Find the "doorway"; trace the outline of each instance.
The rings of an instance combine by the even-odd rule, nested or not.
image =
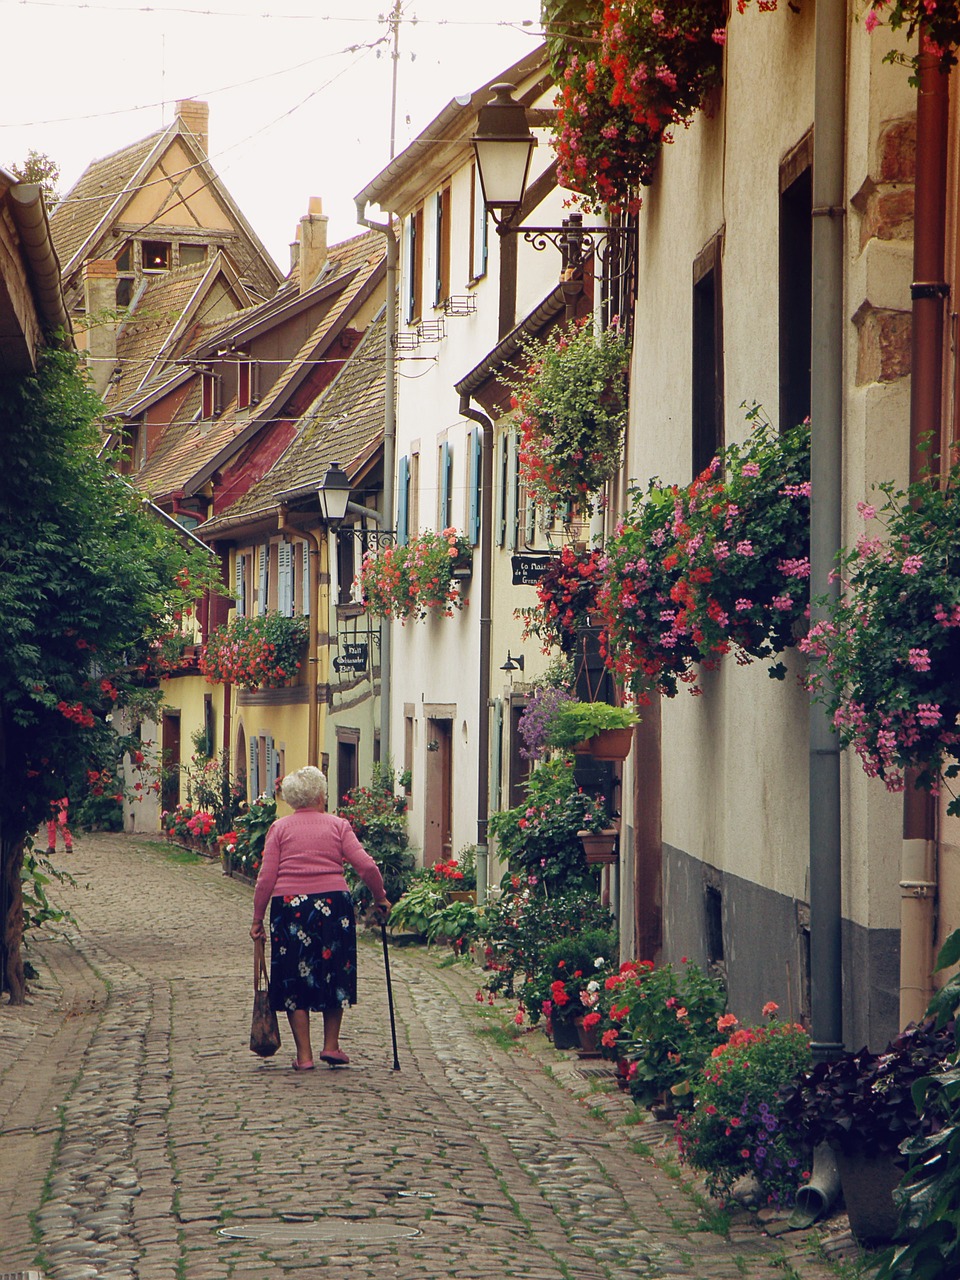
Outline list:
[[[161,735],[161,765],[162,769],[161,806],[164,811],[173,811],[180,801],[181,718],[180,712],[165,711],[162,716]]]
[[[424,865],[428,867],[452,857],[452,760],[453,714],[427,717],[426,726],[426,750],[427,754],[426,779],[424,853]]]

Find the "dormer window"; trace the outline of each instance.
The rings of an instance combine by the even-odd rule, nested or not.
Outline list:
[[[242,360],[238,363],[237,392],[237,409],[244,409],[259,402],[259,366],[254,362],[247,360]]]
[[[219,416],[222,411],[221,394],[221,379],[213,373],[204,372],[202,376],[202,394],[201,415],[204,421]]]
[[[148,241],[142,243],[142,270],[147,271],[167,271],[170,267],[170,255],[171,247],[169,243]]]
[[[186,243],[179,243],[179,266],[185,266],[201,264],[207,259],[207,248],[206,244]]]

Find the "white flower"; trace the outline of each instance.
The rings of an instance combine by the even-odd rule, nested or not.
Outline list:
[[[594,962],[594,967],[597,969],[603,968],[606,963],[604,957],[598,956]]]
[[[587,985],[587,990],[590,992],[598,992],[600,988],[599,983],[595,980],[591,980]]]

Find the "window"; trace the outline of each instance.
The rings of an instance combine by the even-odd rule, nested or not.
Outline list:
[[[248,360],[239,360],[237,367],[237,409],[243,409],[259,402],[259,365]]]
[[[715,237],[700,254],[694,263],[692,320],[693,326],[692,411],[692,467],[694,478],[707,467],[724,443],[723,323],[722,317],[721,260],[722,234]]]
[[[248,616],[247,603],[247,570],[248,556],[238,553],[236,557],[235,570],[235,596],[237,616],[243,617]]]
[[[436,195],[435,223],[436,269],[434,307],[440,307],[450,295],[450,254],[451,220],[450,212],[451,194],[449,186],[445,188]]]
[[[397,494],[397,541],[400,546],[406,544],[409,538],[410,465],[407,456],[399,458],[398,471]]]
[[[207,254],[207,248],[206,244],[181,243],[179,247],[179,262],[181,266],[200,264],[206,260]]]
[[[475,164],[471,171],[471,213],[470,236],[470,281],[475,281],[486,274],[488,251],[488,217],[483,198],[482,188]]]
[[[438,505],[437,516],[439,528],[443,529],[451,527],[453,521],[452,498],[453,487],[452,478],[453,459],[449,443],[445,441],[439,446],[438,457]]]
[[[409,216],[407,224],[406,266],[407,274],[407,294],[406,321],[409,325],[420,320],[422,312],[423,258],[423,208],[421,207]]]
[[[413,444],[409,459],[409,478],[408,521],[408,531],[410,535],[416,535],[419,531],[420,460],[419,440]]]
[[[277,546],[277,575],[278,579],[277,590],[277,608],[279,613],[284,616],[293,616],[294,608],[293,545],[283,540]]]
[[[221,380],[218,375],[205,371],[201,376],[201,417],[206,420],[218,417],[222,411],[222,395]]]
[[[357,542],[349,530],[344,537],[337,536],[337,604],[346,605],[352,603],[352,588],[357,569],[356,560],[356,554]]]
[[[359,783],[358,762],[359,730],[343,729],[337,728],[337,791],[340,801]]]
[[[128,273],[133,271],[132,245],[131,242],[127,242],[116,259],[116,265],[118,273]]]
[[[810,414],[811,396],[812,230],[812,135],[808,135],[780,166],[779,267],[779,340],[780,428],[786,430],[804,421]]]
[[[412,794],[412,778],[414,747],[414,729],[415,709],[414,704],[406,703],[404,707],[404,741],[403,758],[404,792],[408,797]]]
[[[505,523],[507,549],[513,551],[517,550],[519,534],[519,496],[518,437],[517,432],[512,429],[506,433],[504,440],[506,455]]]
[[[258,569],[257,584],[257,614],[261,616],[267,612],[269,604],[270,575],[269,571],[270,561],[270,544],[263,544],[257,550],[257,565]]]
[[[144,241],[141,249],[142,257],[142,270],[147,271],[165,271],[170,269],[170,254],[171,248],[170,244],[165,242]]]

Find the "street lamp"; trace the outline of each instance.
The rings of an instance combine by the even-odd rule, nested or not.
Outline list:
[[[624,303],[628,300],[633,274],[636,228],[628,224],[617,226],[582,226],[582,215],[573,212],[559,227],[517,226],[513,221],[524,201],[532,151],[538,142],[529,127],[525,107],[512,97],[514,86],[501,82],[493,86],[494,99],[478,110],[476,132],[471,138],[486,209],[492,214],[500,236],[520,231],[535,250],[542,251],[549,242],[562,254],[564,272],[578,268],[590,255],[596,255],[608,287],[616,283],[624,290]]]
[[[346,514],[351,488],[349,479],[337,462],[328,463],[328,468],[317,490],[321,512],[327,525],[340,525]]]
[[[508,82],[492,85],[494,100],[479,110],[477,120],[477,132],[471,140],[476,154],[478,171],[486,207],[492,213],[499,228],[513,216],[522,203],[527,181],[532,153],[538,142],[528,126],[525,108],[511,97],[514,86]]]

